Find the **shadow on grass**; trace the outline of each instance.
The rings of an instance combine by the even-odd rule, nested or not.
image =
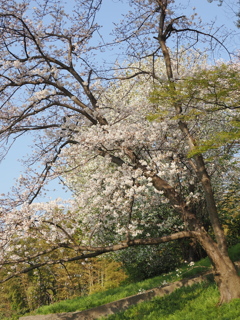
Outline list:
[[[185,287],[178,289],[169,295],[161,297],[157,297],[150,301],[142,303],[116,315],[112,315],[103,319],[114,320],[122,320],[129,319],[127,320],[154,319],[166,319],[169,315],[173,314],[177,311],[181,310],[191,301],[193,301],[199,297],[204,290],[206,290],[207,284],[203,283],[201,284],[195,284],[190,287]]]
[[[194,320],[240,320],[240,299],[236,299],[219,307],[217,305],[219,298],[219,293],[216,286],[213,282],[213,278],[211,278],[209,283],[208,281],[201,283],[192,285],[191,287],[183,287],[175,291],[171,294],[163,297],[157,297],[150,301],[142,303],[130,308],[124,312],[113,315],[103,319],[112,320]]]

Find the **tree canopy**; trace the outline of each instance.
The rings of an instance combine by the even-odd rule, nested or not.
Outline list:
[[[3,1],[0,13],[1,36],[0,40],[1,52],[0,88],[1,92],[0,131],[3,155],[8,150],[9,146],[22,135],[29,133],[34,134],[33,153],[27,160],[27,172],[20,177],[12,193],[1,198],[0,263],[6,274],[4,281],[42,266],[74,261],[88,258],[134,246],[158,244],[184,238],[192,238],[199,242],[213,263],[215,278],[221,294],[221,301],[226,302],[240,297],[240,281],[234,265],[228,256],[226,239],[219,217],[214,186],[221,185],[223,189],[228,183],[225,178],[233,166],[239,140],[239,58],[236,52],[232,53],[212,28],[206,30],[194,20],[194,14],[189,20],[183,13],[178,1],[166,0],[133,0],[128,2],[132,7],[130,12],[116,28],[114,43],[106,43],[100,38],[100,43],[93,42],[94,34],[101,32],[96,19],[102,4],[101,0],[76,0],[74,7],[68,8],[57,1],[42,1],[33,7],[31,1]],[[67,202],[58,200],[47,203],[36,202],[46,183],[59,176],[74,192],[74,199]],[[114,64],[99,66],[94,59],[96,54],[113,45],[123,52],[124,59],[120,59]],[[201,39],[212,53],[214,48],[223,48],[232,60],[211,65],[208,56],[199,49]],[[32,252],[25,251],[21,241],[30,237],[42,241],[47,245]],[[51,254],[63,250],[65,255],[61,257]],[[210,223],[211,229],[205,227],[206,216]],[[36,167],[40,162],[42,171]]]

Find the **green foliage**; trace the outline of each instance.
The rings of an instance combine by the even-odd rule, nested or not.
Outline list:
[[[20,278],[21,277],[14,279],[10,280],[10,282],[8,288],[8,296],[12,310],[23,313],[29,310],[28,308],[28,304],[27,299],[25,292],[25,281],[24,277]]]
[[[174,270],[182,261],[182,253],[178,243],[174,242],[175,243],[168,243],[155,246],[145,247],[147,246],[131,247],[118,253],[117,258],[123,263],[123,267],[129,277],[129,279],[135,282],[159,275]]]
[[[105,257],[94,259],[90,260],[88,267],[88,294],[93,294],[91,293],[107,290],[111,288],[115,288],[127,278],[126,274],[123,271],[121,263]]]
[[[230,127],[228,132],[224,131],[216,133],[215,136],[205,141],[203,140],[198,142],[198,146],[196,146],[193,150],[189,152],[188,156],[191,158],[198,154],[207,152],[207,151],[212,149],[216,149],[222,146],[233,142],[239,140],[240,136],[240,126],[238,121],[230,121],[233,126],[231,129]]]
[[[240,261],[240,243],[237,244],[233,246],[229,249],[229,254],[233,262],[234,261]]]
[[[2,300],[0,303],[0,319],[6,317],[14,319],[27,312],[30,312],[44,305],[48,305],[56,301],[69,299],[116,287],[127,277],[121,268],[121,263],[115,261],[109,258],[103,257],[100,259],[90,259],[84,262],[71,262],[66,265],[55,265],[42,267],[29,272],[2,284],[1,293]]]
[[[228,189],[223,195],[218,204],[220,215],[221,220],[229,245],[233,245],[240,242],[240,187],[238,181],[235,181],[237,182],[231,184]]]
[[[19,316],[22,315],[30,310],[28,306],[28,301],[25,289],[27,276],[21,276],[23,277],[14,278],[12,279],[6,283],[1,284],[0,291],[1,289],[0,312],[0,319],[7,320],[15,320],[19,319]]]
[[[216,149],[224,145],[233,143],[240,140],[240,117],[239,113],[240,97],[239,83],[240,83],[240,71],[230,65],[222,64],[214,68],[207,70],[201,70],[192,75],[174,83],[170,82],[166,82],[156,85],[149,98],[151,102],[158,106],[155,114],[150,114],[148,118],[152,120],[160,121],[166,117],[173,119],[193,122],[197,119],[198,125],[202,122],[211,122],[213,123],[219,121],[217,127],[213,130],[206,131],[204,136],[197,141],[194,149],[189,152],[189,158],[212,149]],[[182,111],[177,116],[171,115],[169,110],[173,110],[169,106],[181,107]]]

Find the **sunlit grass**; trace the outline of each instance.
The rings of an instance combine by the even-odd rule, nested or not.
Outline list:
[[[205,258],[191,266],[184,264],[181,268],[177,269],[173,272],[139,282],[127,285],[101,292],[95,293],[91,295],[83,297],[79,297],[74,299],[61,301],[48,306],[41,307],[34,312],[34,314],[44,314],[79,311],[84,310],[105,304],[114,301],[133,295],[146,290],[179,280],[185,278],[197,275],[198,274],[210,270],[211,266],[209,259]],[[217,289],[214,289],[214,284],[209,287],[205,285],[199,285],[198,291],[194,293],[194,296],[199,295],[199,290],[204,294],[208,292],[208,290],[214,290],[216,297],[213,303],[214,306],[218,300],[218,293]],[[235,261],[240,259],[240,243],[230,249],[230,256]],[[165,299],[169,299],[169,308],[173,311],[173,305],[181,303],[173,299],[178,299],[176,295],[175,298],[163,298]],[[190,296],[192,295],[191,288],[186,288],[186,292],[185,295]],[[181,319],[198,319],[195,317],[186,318],[186,314],[184,318],[178,318]],[[188,302],[189,308],[193,308],[189,302]],[[160,319],[160,318],[148,318],[145,319]],[[188,301],[187,297],[185,300],[182,297],[183,301]],[[150,307],[153,302],[148,302]],[[239,319],[237,318],[225,318],[228,319]],[[177,318],[168,318],[171,319],[179,319]],[[175,292],[172,294],[180,294]],[[118,318],[122,320],[126,318]],[[136,318],[128,318],[132,320]],[[162,319],[169,319],[163,317]],[[208,299],[210,300],[211,294]],[[136,308],[141,308],[137,306]]]
[[[127,297],[149,289],[163,285],[179,279],[180,277],[176,275],[176,271],[166,275],[163,275],[142,281],[140,282],[134,283],[105,291],[96,293],[83,297],[76,298],[74,299],[61,301],[48,306],[41,307],[34,312],[37,314],[44,314],[65,312],[69,312],[85,310],[91,308],[104,304]]]
[[[144,302],[132,307],[125,311],[102,319],[113,320],[156,320],[160,319],[169,320],[214,320],[236,320],[240,319],[240,300],[238,299],[234,300],[228,304],[225,304],[219,307],[217,304],[219,300],[219,293],[214,283],[210,283],[204,282],[205,283],[196,284],[190,287],[183,287],[175,291],[171,294],[163,297],[156,297],[150,301]]]

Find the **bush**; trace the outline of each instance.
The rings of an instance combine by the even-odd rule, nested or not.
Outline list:
[[[154,246],[146,246],[132,247],[122,251],[118,253],[117,258],[119,260],[122,262],[124,271],[126,272],[129,277],[129,280],[138,281],[150,278],[173,270],[182,263],[182,259],[180,246],[176,243],[167,243],[163,244]]]

